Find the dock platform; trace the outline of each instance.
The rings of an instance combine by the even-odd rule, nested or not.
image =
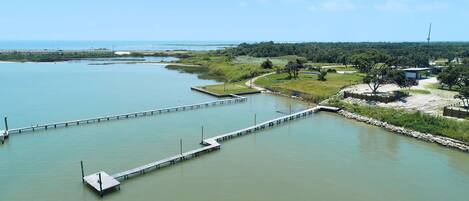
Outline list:
[[[284,116],[261,123],[253,126],[228,133],[205,139],[203,139],[201,143],[204,147],[196,149],[173,156],[144,165],[128,170],[115,174],[111,176],[114,180],[125,180],[131,177],[146,173],[147,172],[157,170],[161,168],[169,166],[187,160],[195,158],[203,154],[209,153],[216,150],[219,150],[221,146],[219,143],[223,141],[250,134],[263,130],[298,119],[304,118],[311,115],[316,112],[323,111],[336,112],[340,110],[339,108],[323,106],[318,106],[313,108],[308,109],[292,114]],[[90,175],[89,177],[94,175]]]
[[[84,182],[97,191],[100,195],[104,195],[104,193],[111,190],[118,189],[120,186],[120,182],[109,175],[105,172],[102,171],[97,173],[86,176],[83,178]]]
[[[8,131],[6,130],[0,130],[0,142],[2,145],[8,136]]]

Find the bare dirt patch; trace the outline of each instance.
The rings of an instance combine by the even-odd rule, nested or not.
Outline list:
[[[404,98],[398,101],[389,103],[369,102],[363,100],[350,98],[345,99],[347,102],[367,104],[376,105],[382,107],[410,110],[411,111],[420,111],[429,114],[442,116],[443,112],[443,107],[447,105],[459,102],[459,100],[454,98],[457,93],[455,92],[431,88],[430,86],[438,82],[436,78],[428,78],[430,79],[420,80],[419,85],[410,88],[416,90],[422,90],[429,91],[429,94],[415,93],[410,92],[410,96]],[[350,86],[342,91],[351,91],[361,93],[371,92],[370,88],[365,84]],[[379,90],[381,92],[389,92],[398,90],[402,89],[397,86],[398,85],[391,84],[387,85],[383,85]]]

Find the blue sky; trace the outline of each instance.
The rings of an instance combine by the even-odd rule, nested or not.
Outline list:
[[[178,0],[161,1],[157,0],[39,0],[16,0],[14,1],[3,1],[0,5],[0,40],[196,40],[239,41],[409,41],[425,41],[429,24],[433,22],[433,41],[469,41],[469,0],[330,0]]]

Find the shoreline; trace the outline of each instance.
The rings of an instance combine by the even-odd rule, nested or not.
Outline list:
[[[395,134],[399,134],[405,136],[411,137],[425,142],[434,143],[444,147],[451,148],[465,152],[469,154],[469,143],[468,143],[450,138],[436,135],[428,133],[424,133],[412,130],[397,126],[378,120],[368,117],[356,114],[342,109],[336,113],[345,118],[355,120],[359,122],[366,123],[366,124],[379,127],[389,131]]]

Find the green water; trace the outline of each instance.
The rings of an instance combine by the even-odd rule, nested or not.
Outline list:
[[[330,113],[320,113],[302,120],[223,143],[221,150],[168,168],[124,181],[120,191],[105,196],[103,200],[121,201],[128,200],[201,200],[263,200],[267,201],[284,200],[396,200],[421,201],[436,200],[466,201],[469,187],[469,154],[393,134],[378,128],[347,120]],[[199,146],[201,125],[205,126],[205,136],[213,136],[253,125],[253,117],[255,113],[259,122],[283,115],[276,111],[287,112],[291,103],[295,112],[304,108],[304,104],[284,98],[264,94],[248,96],[247,103],[210,108],[199,110],[46,131],[12,136],[6,144],[0,146],[0,200],[14,201],[19,200],[51,201],[68,200],[102,200],[94,192],[81,183],[80,160],[85,161],[85,171],[89,174],[102,170],[112,174],[179,153],[179,139],[183,139],[185,151]],[[56,64],[10,63],[0,63],[0,83],[2,87],[0,102],[0,114],[9,116],[11,128],[48,122],[143,110],[213,100],[210,96],[190,91],[189,86],[215,83],[213,81],[199,80],[196,76],[167,70],[157,65],[130,65],[90,66],[85,62],[69,62]]]

